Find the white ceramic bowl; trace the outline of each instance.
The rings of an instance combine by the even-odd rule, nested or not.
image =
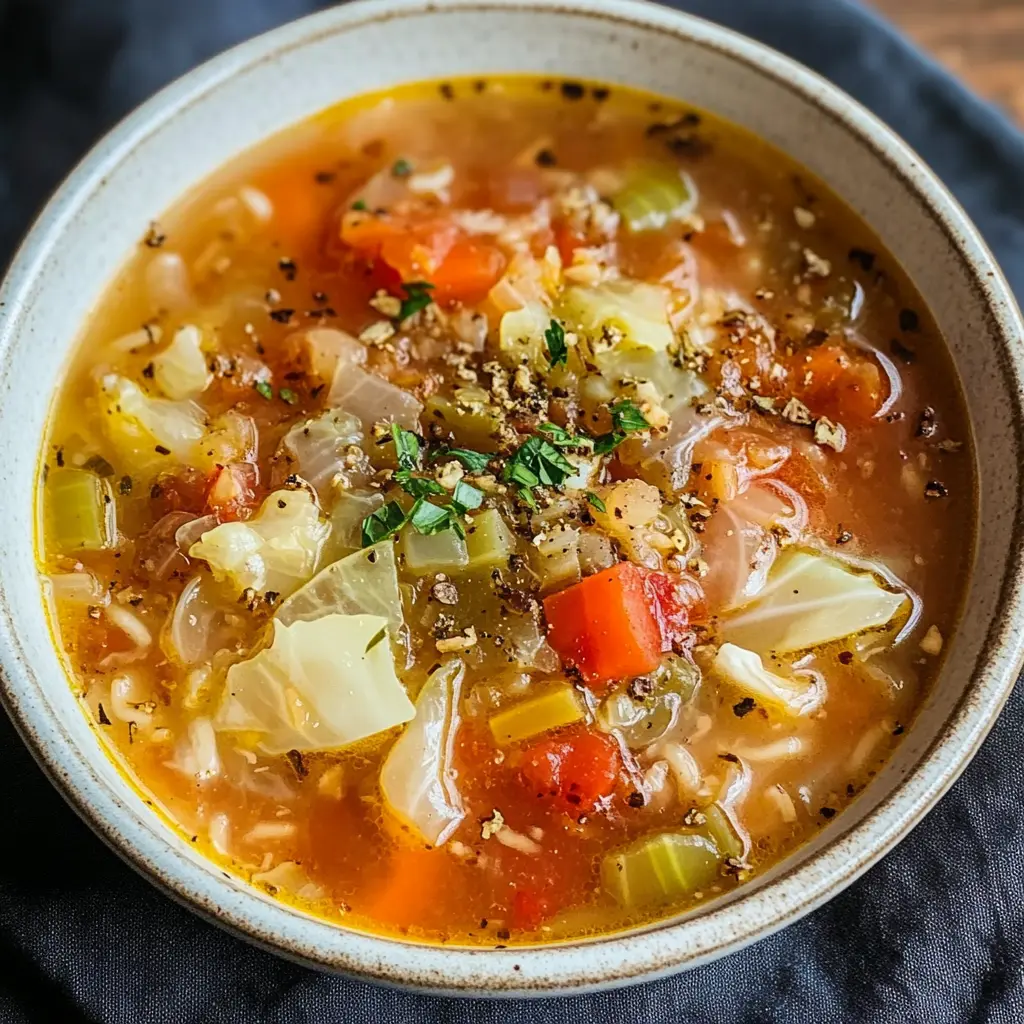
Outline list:
[[[0,555],[0,655],[5,705],[44,769],[88,822],[135,867],[206,916],[268,947],[309,963],[418,989],[494,995],[580,991],[663,975],[723,954],[786,925],[837,893],[905,836],[962,771],[992,724],[1018,673],[1022,657],[1021,322],[1007,286],[977,233],[943,187],[902,142],[863,109],[817,76],[758,44],[701,21],[633,0],[447,0],[381,0],[329,10],[244,44],[187,75],[140,108],[95,148],[52,199],[19,252],[0,293],[0,510],[5,535]],[[344,97],[406,80],[498,72],[529,72],[623,83],[682,99],[754,130],[807,165],[864,216],[913,277],[948,340],[964,383],[979,460],[982,523],[966,619],[952,642],[940,681],[893,761],[855,803],[808,845],[744,888],[682,917],[613,938],[503,951],[425,946],[340,929],[278,903],[206,862],[150,810],[108,760],[64,676],[45,621],[33,554],[37,459],[51,398],[83,320],[153,218],[217,167],[266,136]]]

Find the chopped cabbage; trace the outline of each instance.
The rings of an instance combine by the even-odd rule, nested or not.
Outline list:
[[[765,669],[761,657],[757,654],[731,643],[725,643],[720,648],[713,663],[715,673],[733,685],[756,698],[760,702],[795,715],[805,714],[819,707],[824,699],[824,684],[816,673],[807,672],[790,679]]]
[[[257,516],[245,522],[227,522],[206,532],[189,550],[189,557],[206,560],[217,580],[228,580],[241,591],[251,588],[259,593],[270,592],[283,596],[290,594],[310,578],[315,570],[320,550],[331,527],[321,519],[319,510],[306,490],[281,490],[270,493]]]
[[[282,443],[295,472],[315,487],[323,505],[329,504],[337,488],[349,488],[356,482],[364,482],[373,471],[359,445],[364,437],[361,421],[350,413],[337,409],[329,409],[316,418],[298,423],[289,430]]]
[[[125,467],[139,473],[156,470],[166,462],[166,456],[157,451],[158,445],[183,462],[194,462],[199,455],[200,443],[207,431],[203,410],[192,401],[174,401],[149,397],[131,380],[115,374],[107,374],[100,380],[100,401],[103,420],[111,440],[127,463]]]
[[[311,751],[341,748],[411,720],[416,712],[395,672],[391,649],[387,639],[387,620],[379,616],[332,613],[311,621],[293,621],[290,625],[274,620],[273,645],[228,670],[224,696],[214,724],[221,731],[256,734],[258,747],[270,755],[292,750]]]
[[[544,372],[549,368],[544,334],[550,325],[552,312],[540,302],[529,302],[521,308],[507,311],[502,315],[499,326],[499,349],[504,360],[513,366],[517,366],[525,362],[537,371]]]
[[[755,598],[725,620],[722,630],[724,639],[763,654],[771,652],[783,653],[807,649],[838,639],[887,625],[900,613],[909,611],[910,601],[906,594],[885,590],[871,573],[853,571],[837,560],[821,555],[792,550],[778,559],[766,583]]]
[[[153,377],[158,387],[169,399],[180,400],[193,398],[205,391],[212,379],[201,345],[203,336],[195,325],[186,325],[176,332],[170,345],[152,359]]]
[[[675,343],[675,335],[669,323],[667,311],[668,293],[664,287],[628,280],[614,280],[593,288],[571,287],[564,293],[559,310],[567,328],[584,332],[597,356],[612,349],[637,347],[656,350],[666,350]]]
[[[696,189],[691,179],[676,167],[663,164],[645,164],[632,169],[626,184],[612,197],[612,205],[622,217],[629,231],[638,232],[663,229],[670,222],[684,219],[694,210],[697,200]]]
[[[457,659],[445,663],[431,674],[417,699],[414,719],[392,747],[382,767],[380,781],[386,807],[405,824],[418,832],[424,841],[436,845],[444,843],[464,818],[464,811],[452,768],[454,741],[459,724],[458,709],[465,670],[463,663]]]
[[[380,419],[392,420],[404,428],[413,431],[419,431],[419,419],[424,407],[409,391],[393,384],[382,377],[361,368],[349,357],[343,355],[338,364],[328,398],[328,405],[333,408],[343,408],[357,417],[367,429]]]
[[[275,617],[286,626],[298,621],[311,621],[333,613],[355,614],[359,613],[376,615],[386,619],[391,636],[397,640],[403,626],[403,612],[393,542],[388,540],[358,551],[328,566],[281,605]]]

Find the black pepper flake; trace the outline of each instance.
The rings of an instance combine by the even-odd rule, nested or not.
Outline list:
[[[510,939],[510,933],[508,929],[502,929],[497,930],[496,934],[499,939],[506,940]]]
[[[63,468],[65,464],[64,453],[63,448],[58,447],[56,451],[55,458],[56,464],[58,468]]]
[[[170,449],[162,445],[156,445],[154,449],[158,454],[163,455],[170,455],[171,453]]]
[[[858,265],[865,271],[872,271],[876,260],[876,254],[868,250],[854,247],[849,250],[848,255],[849,260]]]
[[[628,800],[629,806],[635,808],[642,808],[646,802],[643,793],[636,791],[629,793]]]
[[[931,407],[925,407],[921,413],[916,431],[916,436],[926,438],[932,437],[938,430],[935,410]]]
[[[294,281],[298,271],[297,265],[293,259],[286,257],[281,257],[278,262],[278,266],[288,281]]]
[[[487,88],[487,84],[486,80],[481,79],[474,81],[473,86],[474,90],[478,93],[484,92]]]
[[[810,346],[817,346],[828,340],[828,332],[818,328],[815,328],[808,331],[804,340]]]
[[[900,330],[906,332],[916,332],[919,328],[919,317],[917,313],[910,309],[905,308],[900,310],[899,315],[899,322]]]
[[[297,749],[293,749],[286,752],[286,756],[297,776],[300,780],[305,778],[308,774],[308,768],[304,761],[302,754]]]
[[[144,243],[147,247],[154,248],[159,248],[166,242],[167,235],[160,230],[156,221],[151,221],[146,235],[144,239]]]
[[[834,817],[836,813],[836,809],[829,807],[823,807],[819,809],[819,814],[827,820],[828,820]]]
[[[444,82],[439,85],[439,91],[442,97],[447,100],[451,100],[455,98],[455,93],[452,84],[447,82]]]
[[[126,496],[131,493],[133,485],[132,476],[124,475],[119,482],[119,493]]]
[[[603,102],[609,98],[610,90],[606,87],[596,87],[592,89],[593,99],[598,102]]]
[[[560,87],[562,95],[565,99],[574,101],[582,99],[585,94],[584,86],[579,83],[570,81],[562,82]]]
[[[314,180],[319,184],[331,184],[336,178],[336,173],[329,171],[318,171],[314,176]]]
[[[153,379],[155,371],[154,363],[151,362],[142,368],[142,376],[147,379]]]
[[[897,339],[890,340],[890,348],[893,354],[906,364],[911,364],[915,362],[916,358],[916,353]]]
[[[853,539],[853,535],[850,531],[840,528],[839,532],[837,533],[836,540],[837,545],[843,545],[848,543]]]
[[[535,160],[536,164],[541,167],[548,168],[556,166],[557,162],[557,158],[553,151],[544,147],[536,153]]]
[[[853,652],[844,650],[844,651],[839,652],[838,657],[839,662],[844,665],[850,665],[854,659]]]
[[[739,764],[740,760],[737,755],[730,752],[726,752],[718,755],[720,759],[727,761],[731,763]]]
[[[291,320],[295,312],[293,308],[282,308],[269,311],[269,315],[271,319],[278,323],[284,324],[288,324]]]
[[[98,703],[98,712],[97,716],[99,724],[106,726],[111,725],[111,721],[106,713],[102,703]]]
[[[893,729],[892,734],[894,736],[899,736],[903,734],[905,730],[902,724],[897,723],[895,728]]]
[[[943,499],[948,497],[949,492],[947,487],[940,481],[933,480],[926,483],[924,491],[925,498],[929,500]]]
[[[650,677],[644,676],[638,676],[631,680],[627,687],[627,692],[632,699],[639,702],[644,700],[652,694],[654,689],[654,682]]]
[[[736,716],[741,718],[748,714],[756,708],[756,702],[750,696],[744,698],[737,703],[733,705],[733,711]]]

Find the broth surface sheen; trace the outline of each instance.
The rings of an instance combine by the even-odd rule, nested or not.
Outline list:
[[[419,84],[341,103],[234,160],[152,225],[86,327],[56,398],[40,474],[39,574],[71,680],[105,745],[154,806],[213,860],[276,896],[346,926],[425,941],[499,947],[605,933],[682,912],[741,884],[798,848],[858,796],[914,719],[954,631],[973,549],[976,501],[969,431],[950,357],[920,297],[868,228],[827,189],[782,154],[736,127],[668,100],[597,84],[512,77]]]

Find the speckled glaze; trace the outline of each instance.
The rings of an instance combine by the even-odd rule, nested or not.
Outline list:
[[[0,656],[4,704],[42,766],[84,819],[132,865],[201,914],[259,944],[313,965],[420,990],[480,995],[548,994],[590,990],[662,976],[735,950],[801,917],[850,883],[908,833],[960,774],[990,728],[1019,672],[1024,644],[1022,597],[1022,324],[1007,285],[971,223],[918,157],[878,121],[828,83],[773,51],[710,24],[634,0],[446,0],[371,0],[324,12],[242,45],[184,77],[138,110],[95,148],[50,202],[21,248],[0,293],[0,510],[6,531],[0,555]],[[941,679],[892,763],[853,804],[811,843],[742,889],[682,917],[613,937],[513,950],[445,948],[372,937],[327,924],[269,898],[204,861],[152,811],[109,761],[71,690],[53,650],[36,580],[33,550],[36,463],[51,397],[84,317],[153,218],[216,167],[266,136],[348,95],[406,80],[497,72],[527,72],[608,80],[677,97],[749,127],[787,151],[832,185],[875,229],[914,279],[948,340],[965,387],[979,462],[982,524],[965,620],[952,643]]]

